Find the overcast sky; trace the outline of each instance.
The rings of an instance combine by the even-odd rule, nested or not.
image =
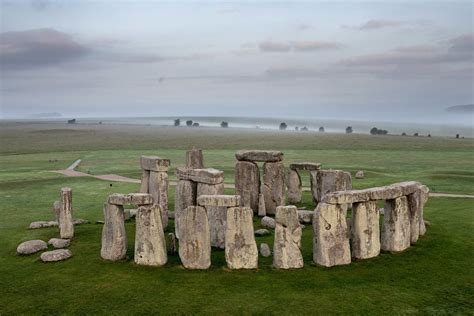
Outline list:
[[[473,1],[336,1],[326,2],[316,1],[268,2],[244,1],[199,3],[195,1],[46,1],[1,0],[0,64],[1,68],[1,114],[3,118],[27,116],[48,112],[59,112],[67,116],[133,116],[208,115],[320,117],[370,119],[445,120],[443,112],[447,106],[473,103],[473,42]]]

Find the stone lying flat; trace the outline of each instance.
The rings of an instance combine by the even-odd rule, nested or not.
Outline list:
[[[17,248],[17,253],[21,255],[27,255],[31,254],[47,249],[47,243],[41,240],[29,240],[31,241],[26,241],[20,244]]]
[[[43,262],[53,262],[62,261],[68,259],[72,257],[72,253],[70,250],[66,249],[56,249],[58,250],[49,251],[42,253],[40,257]]]
[[[300,170],[315,171],[320,169],[321,168],[321,164],[319,163],[305,162],[302,162],[298,163],[294,163],[290,164],[290,169],[293,170]]]
[[[237,160],[242,161],[247,161],[270,162],[278,162],[282,160],[283,158],[283,153],[280,151],[273,151],[253,150],[239,150],[235,155]]]
[[[89,221],[84,219],[76,218],[78,219],[73,219],[73,223],[74,225],[89,224]]]
[[[266,216],[262,218],[261,222],[261,226],[267,228],[274,229],[276,224],[275,219],[274,219],[270,217]]]
[[[240,206],[240,196],[238,195],[200,195],[197,199],[197,204],[200,206],[223,207],[233,207]]]
[[[129,204],[138,205],[146,205],[153,204],[153,199],[151,195],[146,193],[141,193],[121,194],[115,193],[108,196],[108,202],[109,204],[120,205],[131,205]]]
[[[223,183],[224,179],[224,172],[216,169],[211,168],[203,169],[178,168],[177,168],[176,171],[176,175],[179,180],[189,180],[200,183],[211,184],[218,184]]]
[[[148,170],[160,172],[164,172],[168,171],[170,164],[170,160],[168,159],[164,159],[160,157],[156,156],[141,156],[140,160],[141,168],[144,170]]]
[[[263,257],[267,257],[271,256],[271,250],[268,244],[264,243],[263,243],[261,244],[260,245],[260,253]]]
[[[37,221],[30,223],[29,228],[30,229],[35,229],[51,227],[55,227],[59,225],[57,221]]]
[[[55,238],[51,238],[48,242],[48,244],[53,246],[55,249],[59,249],[66,248],[70,245],[70,240],[68,239]]]
[[[299,210],[297,211],[299,222],[303,224],[311,224],[313,219],[314,211]]]
[[[254,234],[256,235],[254,236],[259,236],[259,237],[263,236],[270,235],[270,231],[266,229],[259,229],[257,230],[256,230]]]

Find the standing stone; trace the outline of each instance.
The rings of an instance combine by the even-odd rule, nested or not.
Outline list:
[[[149,184],[149,193],[152,195],[154,203],[158,204],[160,206],[161,212],[162,221],[163,229],[166,230],[168,223],[168,172],[160,172],[150,171]]]
[[[106,260],[117,261],[125,258],[127,249],[127,240],[124,221],[124,210],[122,205],[119,205],[104,203],[104,223],[102,232],[102,236],[101,257]]]
[[[174,233],[168,233],[167,246],[167,250],[169,254],[176,254],[177,250],[177,243],[176,238]]]
[[[186,269],[208,269],[211,264],[211,254],[210,231],[209,222],[205,208],[197,206],[190,206],[185,209],[183,214],[179,217],[180,224],[179,251],[179,255],[183,264]]]
[[[325,195],[331,192],[339,191],[343,191],[349,189],[352,185],[350,178],[350,173],[345,172],[340,170],[320,170],[317,172],[317,176],[316,183],[317,183],[316,198],[317,202],[321,202]]]
[[[385,251],[389,251],[400,252],[410,247],[410,217],[409,215],[407,198],[403,195],[402,197],[386,201],[384,209],[385,210],[383,227],[382,229],[381,248]]]
[[[420,234],[420,230],[421,204],[421,193],[419,190],[414,193],[407,196],[407,198],[410,220],[410,243],[415,244],[419,238]]]
[[[148,170],[143,170],[141,180],[140,193],[148,193],[149,191],[150,172],[149,170]]]
[[[310,171],[310,184],[311,192],[313,203],[317,205],[318,201],[318,181],[317,177],[318,171]]]
[[[264,197],[263,193],[261,193],[259,194],[258,209],[258,216],[262,217],[266,216],[265,200]]]
[[[225,238],[225,258],[229,269],[254,269],[258,268],[258,249],[255,241],[253,225],[253,210],[247,207],[235,207],[227,209],[227,222]]]
[[[192,206],[196,204],[196,198],[197,184],[191,181],[185,180],[179,180],[177,183],[175,193],[175,210],[174,214],[175,218],[174,220],[175,224],[175,233],[177,238],[180,238],[180,229],[179,225],[180,221],[180,217],[184,212],[187,207]]]
[[[256,163],[245,161],[238,161],[235,166],[235,189],[236,195],[241,195],[241,205],[246,207],[250,207],[254,212],[258,212],[259,203],[260,181],[260,175],[259,168]]]
[[[156,204],[152,206],[140,206],[137,211],[136,220],[135,252],[135,263],[140,265],[155,266],[162,266],[166,264],[167,260],[166,244],[161,219],[161,213],[160,206]]]
[[[59,223],[60,237],[64,239],[68,239],[74,237],[74,230],[72,210],[72,189],[67,187],[61,189],[61,207],[59,217]]]
[[[421,185],[419,191],[420,189],[420,225],[419,232],[420,236],[423,236],[426,232],[426,227],[424,217],[424,206],[427,202],[429,197],[429,189],[426,185]]]
[[[55,201],[53,204],[53,210],[55,218],[55,221],[59,223],[59,219],[61,210],[61,202],[59,201]]]
[[[295,206],[278,206],[276,212],[276,217],[275,238],[273,252],[273,267],[281,269],[288,269],[301,268],[304,266],[303,259],[300,249],[302,232],[298,218],[297,209]]]
[[[378,256],[380,252],[380,235],[379,220],[380,216],[376,201],[370,201],[368,202],[357,203],[353,204],[352,213],[351,235],[352,237],[352,257],[359,259],[366,259]]]
[[[295,170],[289,169],[287,182],[288,190],[288,203],[292,204],[301,202],[302,196],[302,185],[301,178],[297,170]]]
[[[313,243],[313,259],[315,263],[323,266],[330,267],[340,265],[350,264],[351,260],[351,256],[346,218],[346,210],[340,205],[333,205],[324,203],[320,203],[317,207],[313,219],[313,230],[314,234]]]
[[[227,208],[226,206],[220,207],[211,206],[207,206],[206,209],[209,221],[211,238],[211,246],[219,248],[224,249],[225,245],[225,230],[226,224]],[[198,183],[197,188],[197,196],[206,195],[220,195],[224,193],[224,183],[214,185],[201,183]]]
[[[284,166],[282,162],[266,162],[263,166],[264,170],[263,179],[263,191],[265,202],[266,213],[269,214],[274,215],[278,206],[285,205],[285,188],[285,170]]]
[[[264,243],[263,243],[261,244],[260,245],[260,253],[263,257],[267,257],[271,256],[271,250],[268,244]]]
[[[186,166],[187,168],[198,169],[202,169],[204,168],[203,159],[203,154],[201,149],[197,149],[193,148],[193,149],[187,151],[186,154]]]

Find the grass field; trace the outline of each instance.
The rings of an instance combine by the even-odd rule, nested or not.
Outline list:
[[[226,182],[233,183],[234,151],[246,148],[279,149],[284,151],[286,165],[294,161],[322,162],[324,168],[339,168],[353,172],[361,169],[366,172],[366,179],[353,182],[356,189],[406,180],[420,180],[436,192],[474,194],[473,139],[423,138],[386,136],[320,134],[210,129],[179,129],[148,126],[31,124],[0,123],[1,146],[0,153],[0,289],[0,314],[143,314],[147,313],[208,314],[331,314],[340,313],[363,314],[405,314],[409,313],[474,314],[474,308],[474,229],[474,201],[467,199],[431,198],[425,210],[425,218],[431,222],[428,232],[415,246],[400,254],[384,253],[374,259],[354,262],[348,266],[327,269],[312,264],[312,227],[304,228],[302,248],[306,268],[292,271],[278,271],[271,268],[271,258],[260,258],[259,271],[230,271],[226,269],[223,251],[213,250],[211,270],[205,271],[187,271],[182,268],[177,255],[169,256],[169,263],[163,268],[138,267],[133,262],[134,221],[126,222],[129,240],[129,260],[117,263],[103,262],[99,256],[101,224],[76,225],[76,233],[71,248],[74,258],[54,265],[38,262],[39,255],[22,257],[15,255],[16,246],[23,241],[36,238],[47,240],[58,235],[57,228],[34,230],[25,229],[32,220],[52,219],[52,206],[62,186],[72,186],[75,216],[93,222],[102,219],[102,204],[110,192],[136,192],[139,185],[104,181],[91,178],[67,178],[49,171],[65,168],[76,159],[84,160],[78,170],[95,174],[111,173],[140,178],[138,159],[141,154],[154,154],[170,158],[174,167],[184,164],[184,151],[194,145],[205,149],[205,164],[225,171]],[[305,192],[302,206],[312,209],[310,194]],[[170,210],[174,209],[174,187],[170,187]],[[257,237],[257,243],[266,242],[271,244],[273,237]]]

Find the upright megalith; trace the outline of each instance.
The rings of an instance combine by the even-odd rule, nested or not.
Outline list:
[[[351,241],[352,247],[352,257],[358,259],[366,259],[378,256],[380,252],[380,234],[379,221],[380,215],[376,201],[354,203],[352,209]]]
[[[242,202],[242,206],[249,207],[256,213],[258,212],[259,195],[260,187],[260,175],[259,168],[256,163],[247,161],[238,161],[235,166],[235,190],[236,194],[241,196]]]
[[[420,225],[419,232],[420,236],[423,236],[426,232],[426,228],[424,218],[424,207],[428,200],[429,196],[429,191],[430,191],[428,187],[424,185],[423,185],[419,187],[420,193]]]
[[[302,229],[299,223],[297,209],[295,206],[279,206],[276,210],[276,215],[275,219],[276,223],[275,232],[275,236],[273,252],[273,267],[281,269],[287,269],[302,268],[304,265],[303,258],[300,250],[301,244]]]
[[[175,210],[174,214],[175,226],[175,233],[177,238],[179,238],[179,233],[180,229],[179,225],[181,216],[184,212],[187,207],[195,205],[196,197],[197,185],[198,184],[188,180],[178,180],[175,191]]]
[[[157,266],[162,266],[166,264],[167,260],[167,255],[166,244],[161,219],[161,213],[160,206],[155,204],[156,205],[140,206],[138,209],[136,217],[135,253],[135,263],[140,265]]]
[[[287,198],[288,196],[288,203],[292,204],[301,202],[302,196],[302,185],[301,178],[299,174],[298,170],[289,169],[288,173],[287,182],[288,193]]]
[[[313,259],[316,264],[328,267],[340,265],[350,264],[351,258],[348,229],[346,219],[346,210],[342,205],[338,204],[333,205],[324,203],[319,203],[316,209],[313,218]]]
[[[67,187],[61,189],[61,194],[60,192],[61,197],[60,204],[61,205],[59,215],[59,223],[60,237],[64,239],[68,239],[74,237],[74,229],[72,209],[72,189]]]
[[[225,237],[225,255],[227,266],[231,269],[254,269],[258,268],[258,249],[255,241],[253,225],[253,210],[247,207],[234,207],[227,209],[227,221]]]
[[[124,220],[124,210],[123,205],[119,205],[106,203],[104,205],[104,223],[102,232],[102,236],[101,257],[106,260],[115,261],[124,259],[126,257],[127,245],[127,239]]]
[[[187,269],[208,269],[211,264],[211,254],[210,229],[207,214],[205,208],[198,206],[188,206],[179,219],[180,223],[179,250],[179,255],[183,265]]]
[[[227,206],[215,206],[207,205],[206,209],[209,221],[211,237],[211,246],[214,247],[224,249],[225,245],[225,232],[226,218]],[[224,183],[214,184],[198,183],[197,188],[197,201],[201,196],[216,195],[224,195]]]
[[[264,173],[263,174],[263,193],[265,201],[266,214],[274,215],[276,211],[276,208],[279,206],[285,205],[285,197],[286,193],[285,180],[285,170],[284,166],[282,162],[266,162],[263,166]]]
[[[203,154],[201,149],[198,149],[194,148],[192,149],[187,151],[186,154],[186,166],[187,168],[198,169],[202,169],[204,168],[203,159]]]
[[[410,247],[410,215],[409,215],[407,198],[403,196],[395,199],[386,201],[384,209],[384,222],[382,228],[381,248],[385,251],[392,251],[397,252],[402,251]]]
[[[317,181],[316,176],[318,171],[321,167],[321,163],[305,162],[299,162],[290,164],[287,183],[288,189],[288,203],[297,203],[301,202],[301,186],[302,186],[300,174],[301,171],[308,171],[310,175],[310,185],[314,203],[317,204],[316,194],[317,188]]]
[[[316,177],[317,177],[316,181],[317,185],[316,192],[316,198],[318,202],[321,202],[326,194],[337,191],[343,191],[352,188],[351,177],[350,173],[339,170],[318,170]]]
[[[265,199],[263,193],[261,193],[259,194],[258,205],[258,216],[263,217],[267,216],[266,215]]]

